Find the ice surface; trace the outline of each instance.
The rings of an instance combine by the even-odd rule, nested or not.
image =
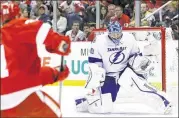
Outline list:
[[[82,87],[74,87],[76,86],[71,87],[67,86],[63,86],[62,89],[61,108],[63,116],[64,117],[178,117],[178,93],[177,91],[171,94],[174,101],[174,106],[173,113],[170,115],[166,115],[158,114],[150,108],[147,106],[142,104],[136,103],[115,103],[113,113],[109,114],[93,114],[81,112],[77,112],[75,109],[75,104],[74,100],[76,96],[82,95]],[[59,102],[59,87],[57,86],[46,86],[42,89],[46,92],[51,96],[58,102]]]

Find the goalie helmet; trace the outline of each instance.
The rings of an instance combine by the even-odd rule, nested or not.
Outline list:
[[[108,29],[109,36],[113,39],[116,40],[116,39],[120,39],[122,35],[122,28],[120,24],[117,20],[111,20],[108,25],[107,29]]]

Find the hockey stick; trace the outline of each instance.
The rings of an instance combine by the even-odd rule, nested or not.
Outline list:
[[[63,64],[64,60],[64,56],[61,56],[61,62],[59,66],[52,67],[54,68],[58,70],[60,71],[58,72],[62,72],[64,69]],[[61,100],[62,88],[63,82],[59,82],[59,102],[61,105]],[[58,77],[56,77],[55,80],[55,82],[58,81]]]
[[[53,27],[54,31],[57,31],[57,1],[56,0],[52,1],[53,3]],[[61,106],[61,101],[62,87],[63,83],[61,82],[59,82],[59,103]],[[61,65],[59,69],[60,69],[60,73],[61,72],[64,70],[63,65],[64,58],[65,57],[61,56]]]
[[[59,102],[61,106],[61,102],[62,90],[63,82],[59,82]],[[61,61],[60,72],[62,72],[64,70],[63,65],[64,60],[64,56],[61,56]]]

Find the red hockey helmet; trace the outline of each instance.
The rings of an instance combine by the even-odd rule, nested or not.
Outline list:
[[[0,12],[1,22],[4,23],[7,21],[14,19],[15,17],[20,15],[20,9],[18,5],[16,4],[11,3],[13,2],[1,2],[1,8]]]

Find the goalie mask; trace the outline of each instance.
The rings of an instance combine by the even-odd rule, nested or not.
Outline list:
[[[119,22],[117,21],[109,21],[111,22],[107,25],[109,26],[107,27],[110,38],[112,38],[114,40],[120,40],[122,35],[122,28]]]

